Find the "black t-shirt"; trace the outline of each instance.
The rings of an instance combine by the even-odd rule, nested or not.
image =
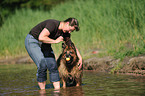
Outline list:
[[[55,20],[51,19],[48,20],[46,20],[40,23],[33,28],[31,30],[29,34],[31,34],[34,38],[38,40],[38,38],[41,32],[44,28],[47,28],[50,33],[50,35],[48,37],[52,39],[56,39],[60,36],[63,36],[65,42],[66,38],[70,38],[70,33],[65,33],[61,30],[58,30],[59,24],[60,26],[60,21]],[[42,51],[45,57],[53,57],[53,54],[51,54],[52,48],[51,49],[51,44],[46,43],[42,43],[41,47],[41,51]]]
[[[34,38],[38,40],[38,38],[41,32],[44,28],[47,28],[48,29],[50,33],[49,37],[52,39],[55,39],[59,36],[55,36],[59,34],[57,33],[63,33],[61,32],[63,31],[59,30],[58,29],[60,23],[61,22],[56,20],[50,19],[48,20],[46,20],[40,23],[33,28],[31,30],[29,34],[31,34]]]
[[[31,34],[34,38],[38,40],[38,38],[41,32],[44,28],[47,28],[50,33],[50,35],[48,37],[52,39],[56,39],[60,36],[63,36],[65,40],[65,37],[70,37],[70,34],[69,33],[65,33],[61,30],[58,30],[59,24],[60,26],[60,21],[52,19],[48,19],[50,20],[46,20],[40,23],[33,28],[31,30],[29,34]]]

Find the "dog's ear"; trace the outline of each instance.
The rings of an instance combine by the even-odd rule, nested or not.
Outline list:
[[[75,48],[75,47],[74,43],[71,43],[71,46],[74,50]]]
[[[66,44],[64,43],[62,43],[62,48],[65,48],[66,46]]]

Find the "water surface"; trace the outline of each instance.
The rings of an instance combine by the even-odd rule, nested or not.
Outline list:
[[[44,91],[40,91],[36,80],[36,68],[35,64],[14,64],[12,65],[0,65],[0,95],[3,96],[26,96],[24,95],[33,96],[145,96],[145,77],[134,76],[122,75],[117,75],[104,73],[100,73],[93,71],[84,71],[83,78],[83,82],[82,86],[78,87],[68,87],[65,89],[61,88],[60,90],[53,90],[53,86],[52,85],[49,81],[49,75],[48,78],[46,88],[46,90]]]

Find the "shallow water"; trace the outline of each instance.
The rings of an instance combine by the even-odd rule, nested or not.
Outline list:
[[[0,95],[3,96],[26,96],[24,95],[33,96],[145,96],[145,77],[121,75],[116,75],[103,73],[99,73],[92,71],[84,71],[83,79],[83,83],[81,87],[68,87],[65,89],[61,88],[60,90],[53,90],[53,86],[52,85],[49,81],[49,75],[48,78],[46,88],[46,90],[44,91],[40,91],[36,81],[36,69],[35,64],[15,64],[13,65],[0,65]]]

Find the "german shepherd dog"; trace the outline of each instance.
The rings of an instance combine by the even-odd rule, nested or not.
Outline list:
[[[60,74],[60,75],[61,80],[62,78],[63,88],[66,88],[66,86],[80,86],[82,82],[82,74],[83,76],[82,68],[80,71],[78,67],[79,66],[78,61],[79,59],[76,52],[76,49],[73,43],[71,41],[71,44],[67,44],[63,43],[62,45],[63,51],[61,55],[59,57],[57,61],[59,74]]]

